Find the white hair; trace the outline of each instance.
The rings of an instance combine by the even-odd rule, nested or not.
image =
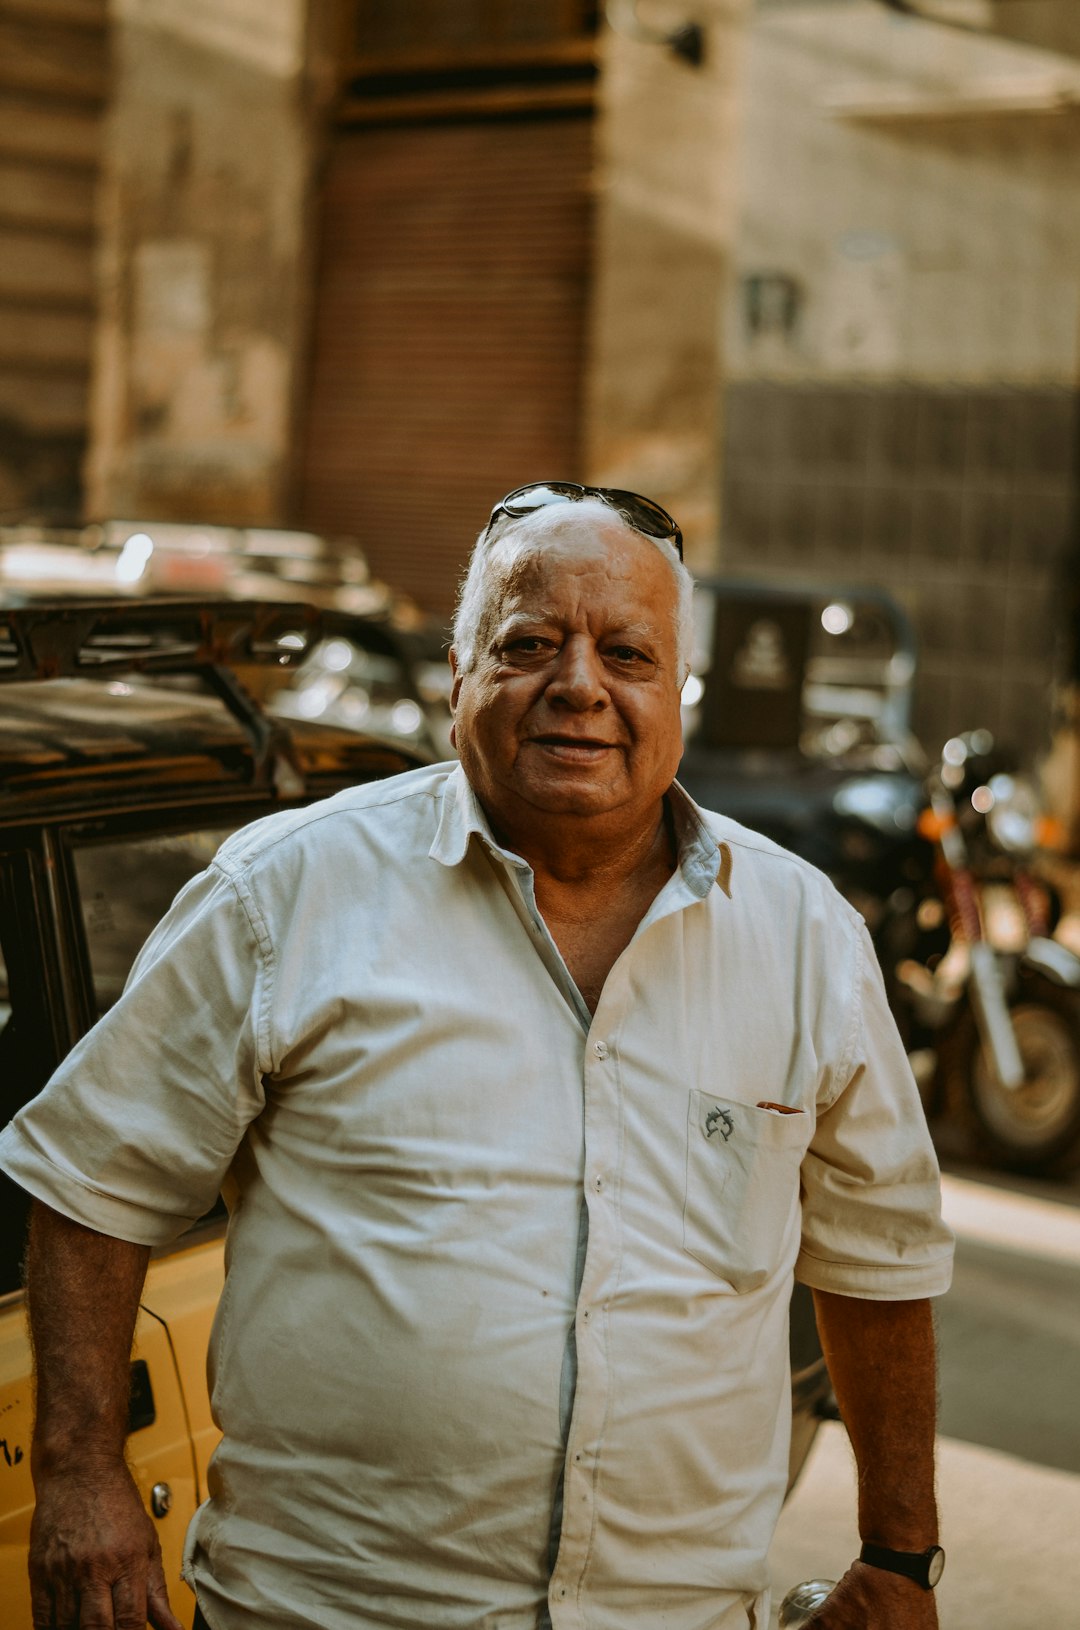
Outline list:
[[[479,534],[461,583],[453,626],[453,642],[459,674],[470,671],[476,661],[478,644],[493,595],[493,567],[507,568],[522,555],[542,552],[543,545],[535,521],[541,516],[551,519],[553,506],[547,506],[520,517],[501,515]],[[655,547],[670,567],[676,583],[676,659],[683,679],[689,671],[693,644],[693,578],[671,541],[640,533],[600,499],[576,500],[572,506],[557,506],[561,517],[569,509],[568,519],[585,503],[595,508],[608,522],[615,520],[640,540]]]

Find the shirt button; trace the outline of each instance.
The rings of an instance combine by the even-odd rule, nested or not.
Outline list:
[[[602,1041],[597,1041],[594,1046],[594,1051],[597,1058],[604,1061],[608,1056],[608,1048],[606,1043]]]

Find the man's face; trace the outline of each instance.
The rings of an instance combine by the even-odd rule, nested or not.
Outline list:
[[[471,671],[461,675],[452,651],[454,740],[470,782],[495,822],[519,837],[543,828],[545,816],[615,817],[629,829],[657,819],[659,802],[673,780],[681,754],[680,685],[676,648],[677,587],[670,566],[652,543],[594,509],[560,506],[530,528],[530,547],[503,569],[493,567],[492,593]]]

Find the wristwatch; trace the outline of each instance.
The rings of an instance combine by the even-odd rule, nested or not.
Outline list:
[[[934,1589],[943,1574],[945,1562],[945,1551],[939,1546],[933,1544],[921,1552],[900,1551],[871,1543],[863,1543],[860,1554],[860,1560],[868,1565],[908,1577],[928,1591]]]

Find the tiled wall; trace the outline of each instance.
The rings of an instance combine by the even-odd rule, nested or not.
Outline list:
[[[1060,672],[1074,594],[1077,476],[1080,429],[1077,393],[1064,387],[954,387],[744,382],[731,382],[725,393],[721,564],[725,570],[877,583],[893,591],[914,617],[920,647],[915,729],[930,751],[956,730],[986,726],[1030,761],[1046,743],[1050,724],[1049,688]]]

